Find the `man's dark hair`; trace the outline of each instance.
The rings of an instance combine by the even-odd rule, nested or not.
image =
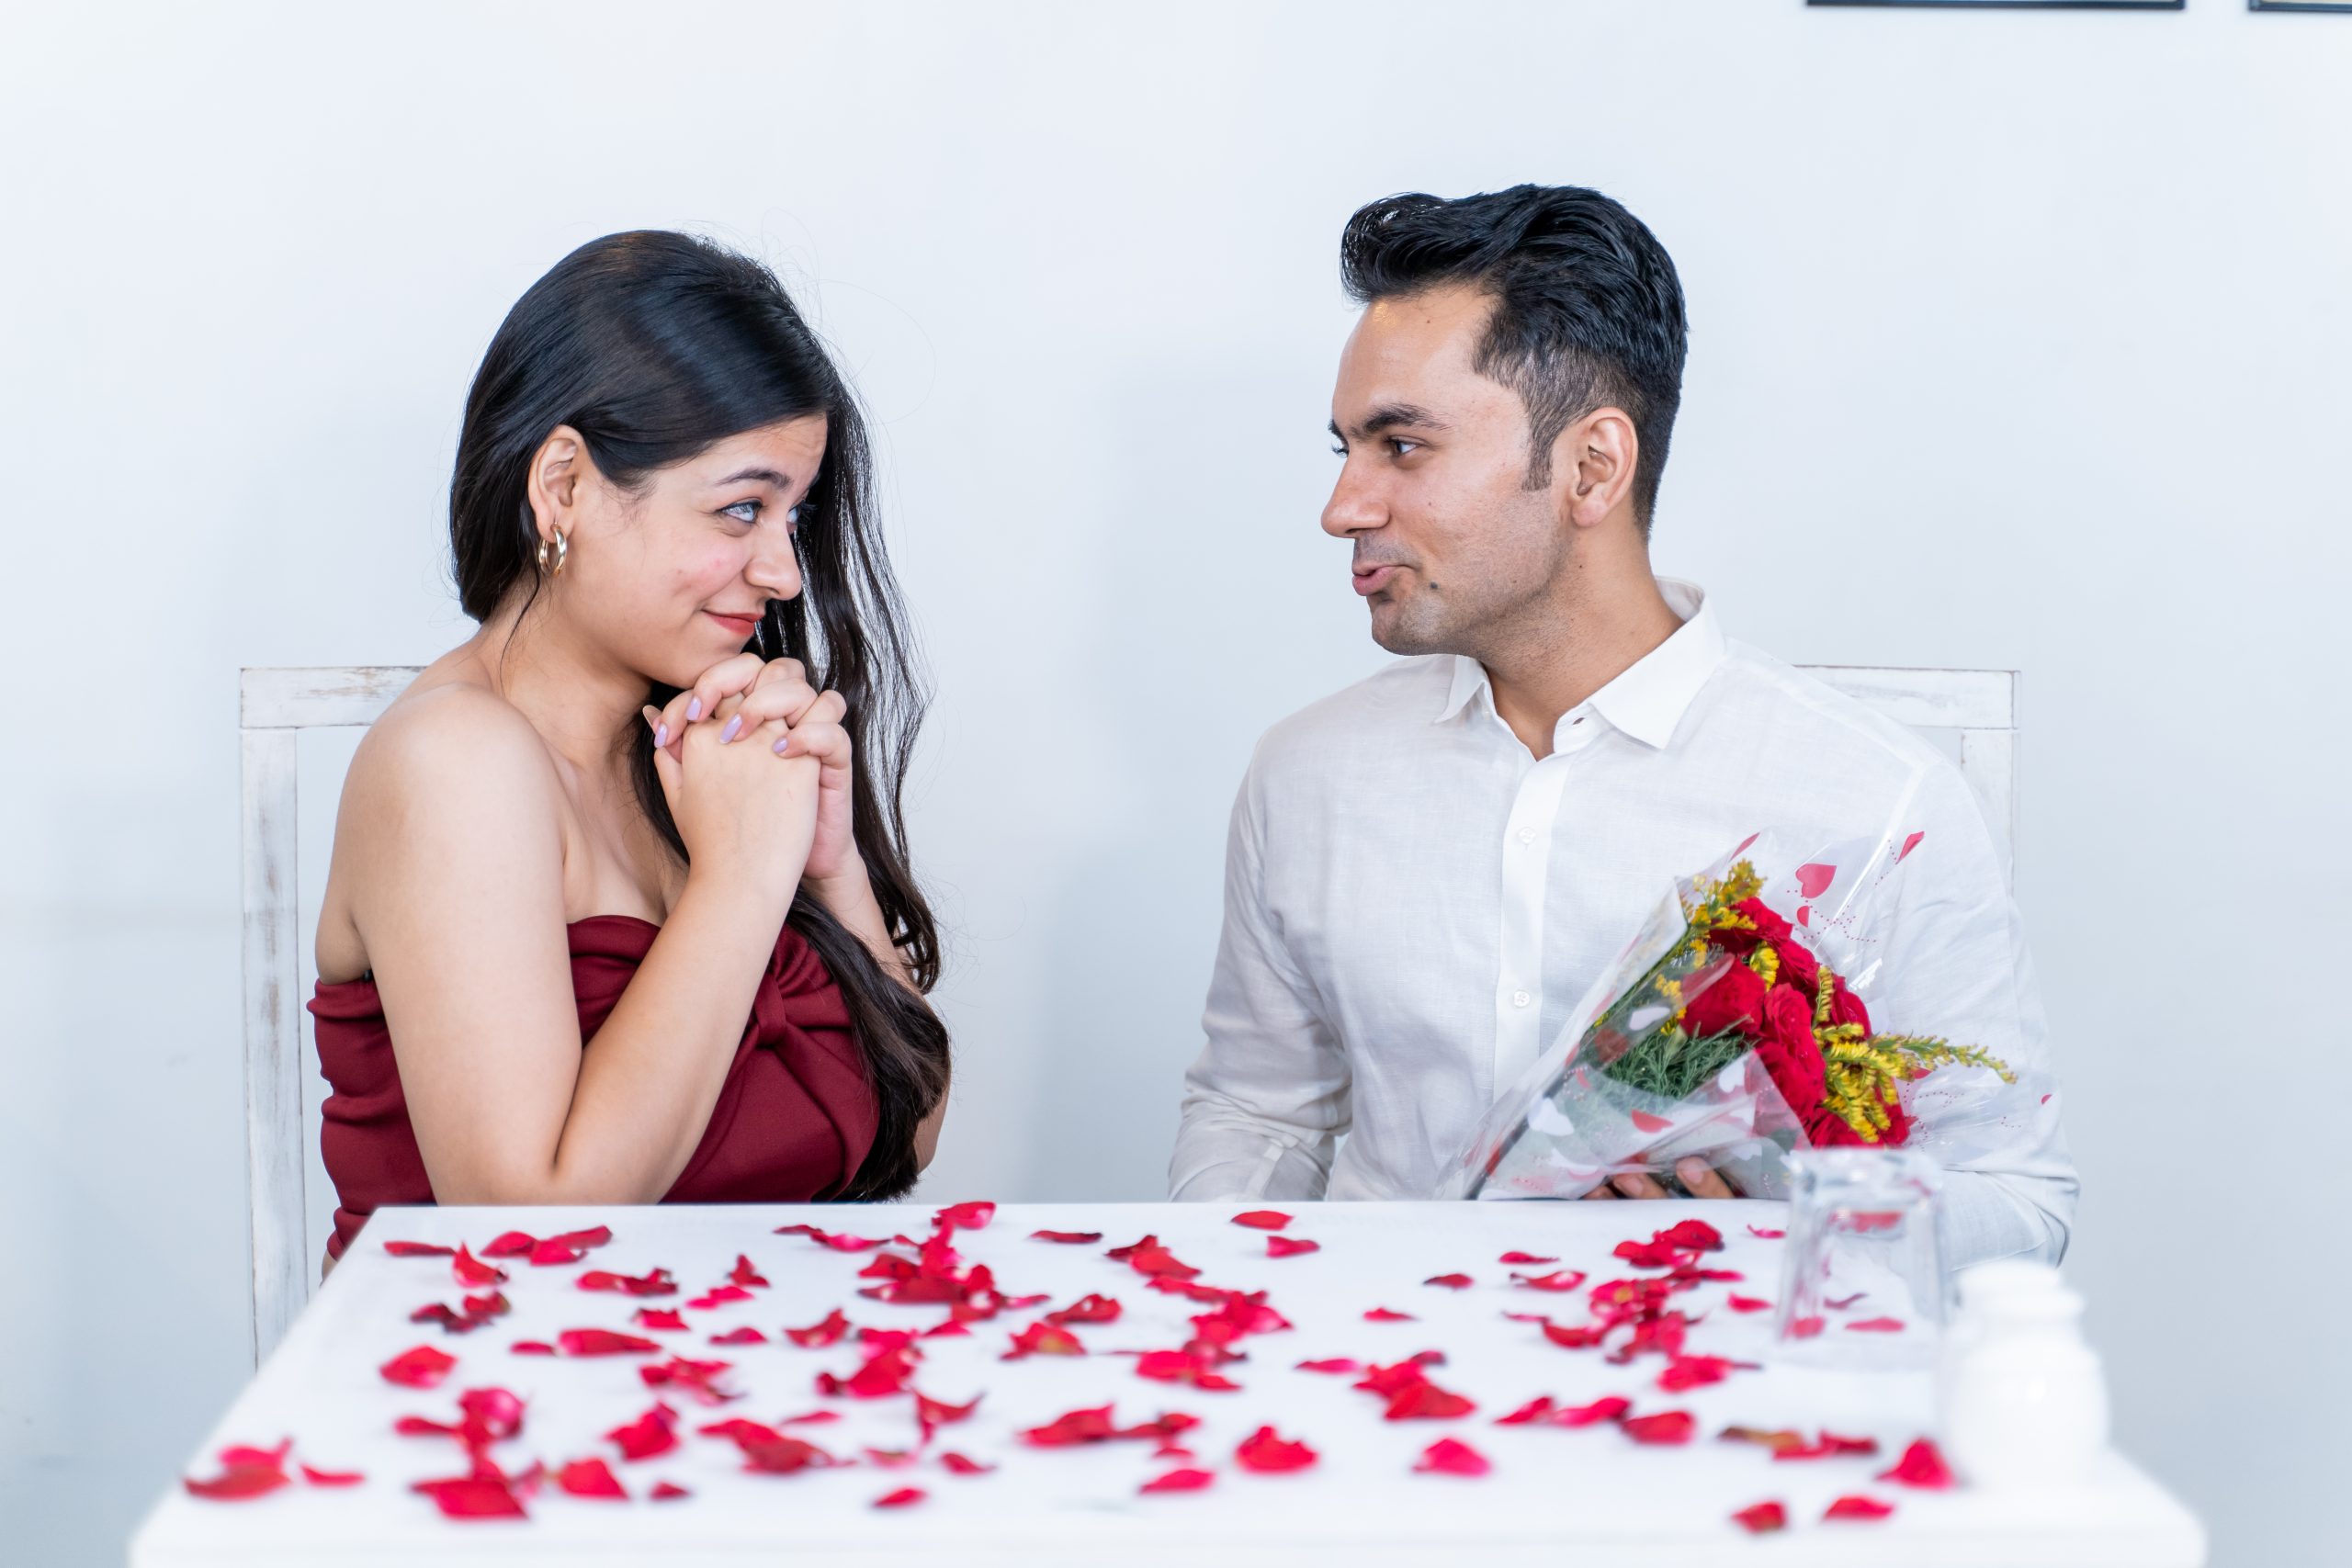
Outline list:
[[[1525,186],[1454,199],[1408,192],[1363,205],[1348,221],[1341,243],[1342,280],[1351,297],[1363,305],[1456,282],[1480,288],[1494,298],[1493,312],[1474,361],[1476,371],[1519,392],[1531,426],[1530,490],[1551,483],[1551,446],[1567,424],[1602,406],[1621,407],[1632,420],[1639,446],[1632,494],[1636,516],[1646,536],[1679,399],[1687,332],[1683,297],[1672,260],[1646,226],[1616,201],[1589,187]]]

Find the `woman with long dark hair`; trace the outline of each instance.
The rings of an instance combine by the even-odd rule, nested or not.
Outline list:
[[[849,389],[775,278],[760,264],[685,234],[641,231],[595,240],[564,259],[521,297],[490,344],[467,403],[450,494],[450,529],[459,601],[480,629],[425,670],[368,733],[346,778],[317,942],[317,1045],[330,1088],[322,1150],[340,1197],[330,1261],[376,1207],[390,1203],[621,1203],[889,1198],[905,1192],[931,1155],[944,1112],[949,1066],[946,1031],[922,998],[938,977],[937,931],[909,868],[899,792],[924,696],[876,520],[865,427]]]

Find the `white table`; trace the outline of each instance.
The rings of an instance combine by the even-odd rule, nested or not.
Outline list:
[[[1762,1202],[1277,1204],[1320,1252],[1271,1260],[1264,1233],[1231,1224],[1237,1206],[1012,1204],[956,1243],[1011,1294],[1050,1292],[1055,1308],[1094,1292],[1124,1303],[1119,1323],[1077,1328],[1089,1355],[998,1359],[1040,1305],[926,1341],[919,1385],[935,1399],[986,1398],[935,1444],[998,1465],[994,1473],[959,1477],[935,1463],[747,1473],[734,1444],[693,1428],[733,1416],[768,1422],[829,1405],[842,1419],[786,1429],[841,1455],[914,1445],[909,1399],[821,1399],[815,1375],[855,1370],[857,1344],[803,1349],[781,1336],[841,1306],[858,1325],[928,1327],[944,1307],[883,1304],[854,1294],[872,1252],[839,1253],[775,1229],[796,1222],[869,1236],[927,1233],[931,1205],[394,1210],[379,1213],[185,1472],[208,1477],[221,1446],[295,1440],[295,1460],[368,1477],[345,1490],[295,1484],[245,1503],[190,1497],[176,1478],[130,1543],[133,1568],[274,1563],[751,1562],[996,1565],[1406,1563],[1548,1562],[1940,1568],[2199,1568],[2206,1545],[2197,1520],[2120,1456],[2106,1461],[2089,1483],[2049,1495],[1925,1492],[1871,1481],[1933,1423],[1928,1375],[1833,1373],[1777,1365],[1677,1394],[1657,1391],[1658,1357],[1612,1366],[1600,1351],[1559,1349],[1506,1309],[1586,1321],[1586,1293],[1549,1294],[1511,1284],[1503,1251],[1549,1254],[1600,1280],[1640,1273],[1609,1256],[1613,1245],[1692,1215],[1716,1225],[1728,1246],[1704,1261],[1746,1274],[1677,1298],[1703,1317],[1688,1348],[1753,1360],[1768,1354],[1770,1314],[1729,1312],[1725,1292],[1776,1295],[1781,1242],[1750,1235],[1783,1212]],[[463,1470],[454,1441],[391,1434],[401,1414],[454,1419],[458,1391],[481,1384],[507,1387],[528,1402],[524,1431],[495,1451],[509,1471],[601,1454],[633,1495],[627,1503],[586,1500],[542,1487],[524,1521],[448,1520],[409,1483]],[[1145,1277],[1103,1254],[1152,1232],[1212,1285],[1265,1291],[1295,1328],[1247,1339],[1233,1393],[1144,1380],[1116,1349],[1177,1348],[1204,1306],[1145,1288]],[[600,1223],[616,1237],[579,1264],[541,1268],[506,1259],[511,1314],[463,1337],[407,1320],[418,1305],[459,1300],[448,1258],[388,1257],[387,1239],[481,1245],[510,1228],[541,1236]],[[731,1361],[725,1383],[749,1396],[714,1410],[641,1383],[639,1355],[572,1359],[510,1353],[510,1344],[589,1325],[626,1330],[639,1305],[679,1309],[695,1331],[649,1334],[669,1353]],[[1479,1406],[1464,1419],[1387,1421],[1377,1396],[1295,1365],[1312,1357],[1392,1363],[1426,1348],[1449,1357],[1430,1376]],[[1540,1393],[1578,1404],[1610,1393],[1696,1415],[1699,1437],[1684,1447],[1642,1447],[1613,1427],[1497,1426],[1494,1419]],[[1154,1460],[1148,1441],[1037,1450],[1014,1436],[1073,1408],[1114,1402],[1122,1423],[1180,1409],[1204,1421],[1182,1439],[1196,1461]],[[1788,1462],[1714,1434],[1734,1424],[1875,1436],[1880,1457]],[[658,1391],[682,1413],[680,1449],[628,1464],[599,1434],[649,1409]],[[1253,1474],[1232,1462],[1235,1444],[1264,1422],[1319,1450],[1318,1464],[1289,1474]],[[429,1342],[460,1359],[436,1390],[397,1387],[376,1370],[397,1352]],[[670,1269],[681,1292],[649,1302],[577,1289],[590,1268],[637,1274]],[[1441,1436],[1467,1441],[1493,1462],[1486,1477],[1414,1473],[1416,1456]],[[719,1282],[741,1252],[772,1282],[751,1300],[691,1311],[683,1303]],[[1851,1492],[1896,1504],[1878,1523],[1821,1523],[1825,1505]],[[1206,1491],[1139,1495],[1138,1483],[1184,1462],[1217,1472]],[[1768,1497],[1789,1506],[1787,1531],[1749,1537],[1727,1516]],[[715,1348],[709,1336],[748,1323],[770,1343]],[[1029,1240],[1039,1228],[1105,1233],[1092,1247]],[[876,1509],[876,1497],[910,1484],[928,1495],[911,1507]],[[652,1504],[644,1495],[662,1478],[689,1488],[690,1498]],[[1422,1281],[1457,1270],[1477,1282],[1458,1292]],[[1415,1314],[1413,1322],[1365,1322],[1376,1305]]]

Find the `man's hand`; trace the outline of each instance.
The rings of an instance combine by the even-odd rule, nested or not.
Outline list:
[[[1678,1161],[1675,1175],[1691,1197],[1708,1199],[1732,1199],[1739,1197],[1716,1171],[1694,1156]],[[1659,1199],[1670,1196],[1655,1179],[1645,1174],[1627,1173],[1583,1195],[1588,1199]]]

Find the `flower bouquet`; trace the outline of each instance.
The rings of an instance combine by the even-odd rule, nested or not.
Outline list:
[[[1679,882],[1575,1012],[1563,1038],[1487,1112],[1441,1196],[1577,1198],[1622,1173],[1645,1173],[1679,1195],[1675,1161],[1696,1155],[1747,1197],[1787,1196],[1786,1155],[1799,1147],[1907,1145],[1920,1104],[1932,1100],[1939,1121],[1992,1099],[2014,1077],[2007,1065],[1979,1048],[1928,1035],[1876,1032],[1864,996],[1881,987],[1899,867],[1925,835],[1828,845],[1786,833],[1753,835],[1714,866]]]

